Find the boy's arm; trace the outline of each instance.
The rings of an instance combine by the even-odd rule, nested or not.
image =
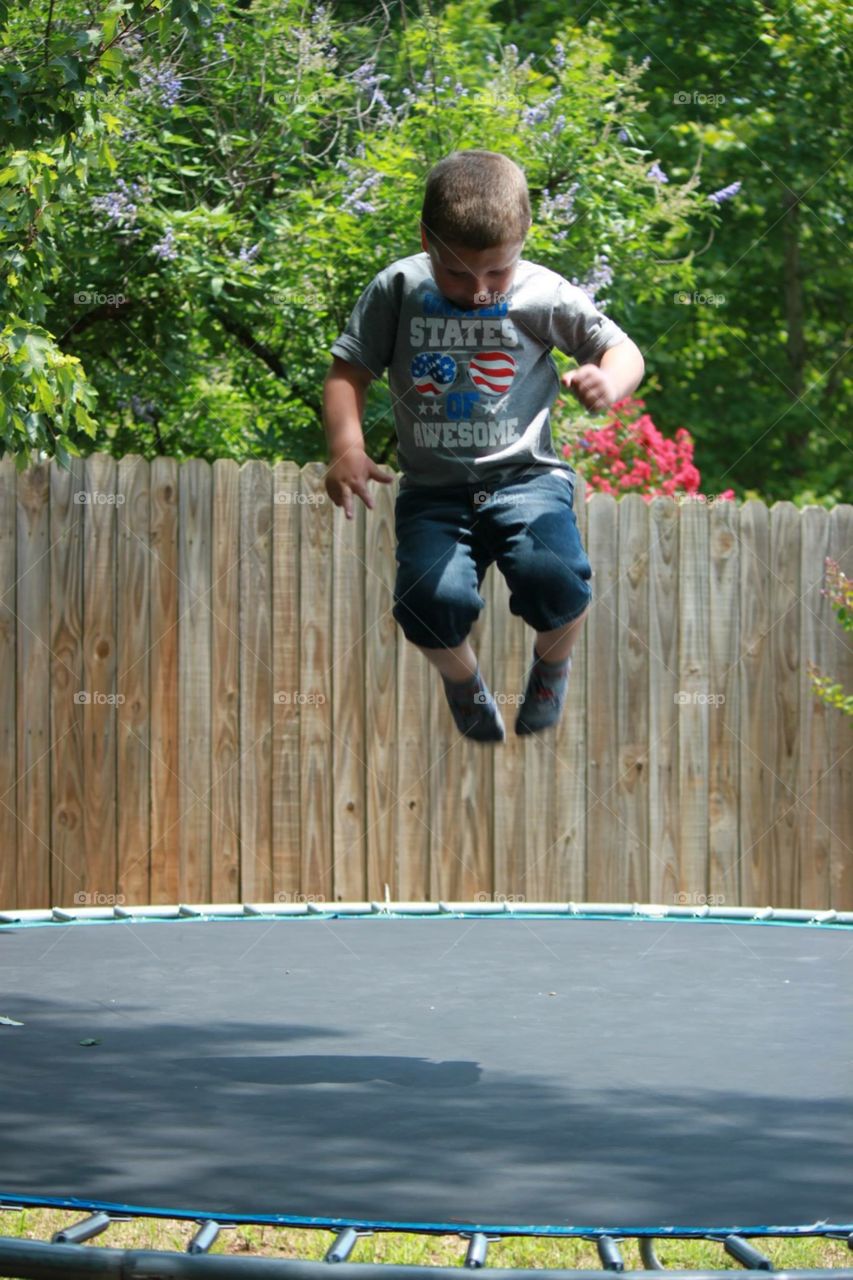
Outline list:
[[[364,451],[362,428],[367,388],[374,377],[366,367],[352,364],[336,356],[324,382],[323,401],[323,417],[329,452],[332,459],[354,448]]]
[[[629,337],[603,352],[596,362],[583,365],[564,376],[562,381],[576,396],[589,412],[603,411],[636,389],[642,380],[645,370],[644,359],[638,347]]]
[[[374,503],[367,488],[367,480],[374,479],[384,483],[393,483],[393,477],[383,472],[366,454],[362,426],[367,388],[374,377],[365,366],[356,365],[336,356],[324,382],[323,397],[323,417],[331,463],[325,477],[326,490],[335,505],[344,507],[347,520],[353,517],[353,494],[358,495],[369,509]]]

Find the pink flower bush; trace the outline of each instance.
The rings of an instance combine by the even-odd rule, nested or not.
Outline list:
[[[701,476],[693,461],[693,439],[684,427],[676,429],[674,440],[664,437],[644,411],[645,401],[628,396],[612,405],[610,422],[600,429],[588,429],[576,440],[563,446],[563,455],[587,481],[589,498],[596,491],[619,495],[625,492],[638,492],[647,502],[658,496],[692,497],[699,501],[708,500],[699,491]],[[734,500],[735,494],[731,488],[716,496],[716,500]]]

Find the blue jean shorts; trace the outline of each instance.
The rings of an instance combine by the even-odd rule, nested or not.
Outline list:
[[[574,483],[570,473],[529,473],[491,486],[481,480],[454,487],[408,487],[399,489],[395,509],[397,569],[392,613],[409,641],[422,648],[456,647],[465,640],[485,603],[479,592],[488,568],[495,560],[510,589],[510,610],[538,632],[558,628],[583,614],[592,600],[590,563],[582,545],[573,509]]]

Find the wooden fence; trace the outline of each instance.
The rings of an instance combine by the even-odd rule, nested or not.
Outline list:
[[[503,704],[508,741],[492,749],[462,740],[452,723],[437,674],[406,640],[390,614],[395,570],[394,486],[372,485],[376,508],[349,521],[324,496],[322,464],[213,463],[96,455],[66,470],[41,462],[18,474],[9,458],[0,466],[0,908],[84,904],[372,899],[497,898],[853,908],[850,719],[814,700],[805,672],[808,659],[853,689],[851,649],[822,592],[824,557],[832,554],[850,574],[853,507],[797,509],[790,503],[700,504],[597,495],[587,504],[579,480],[575,511],[594,570],[595,600],[575,655],[569,703],[556,734],[522,739],[513,734],[514,698],[522,691],[533,633],[508,610],[508,587],[493,565],[482,588],[487,605],[472,635],[487,680]]]

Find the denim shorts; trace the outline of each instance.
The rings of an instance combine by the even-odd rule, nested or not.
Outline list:
[[[510,610],[537,631],[553,630],[582,615],[592,600],[590,563],[582,546],[573,509],[574,483],[570,473],[529,473],[495,485],[478,481],[450,487],[408,487],[399,489],[395,509],[397,571],[392,614],[409,641],[422,648],[456,647],[465,640],[485,603],[479,592],[488,567],[495,560],[510,589]]]

